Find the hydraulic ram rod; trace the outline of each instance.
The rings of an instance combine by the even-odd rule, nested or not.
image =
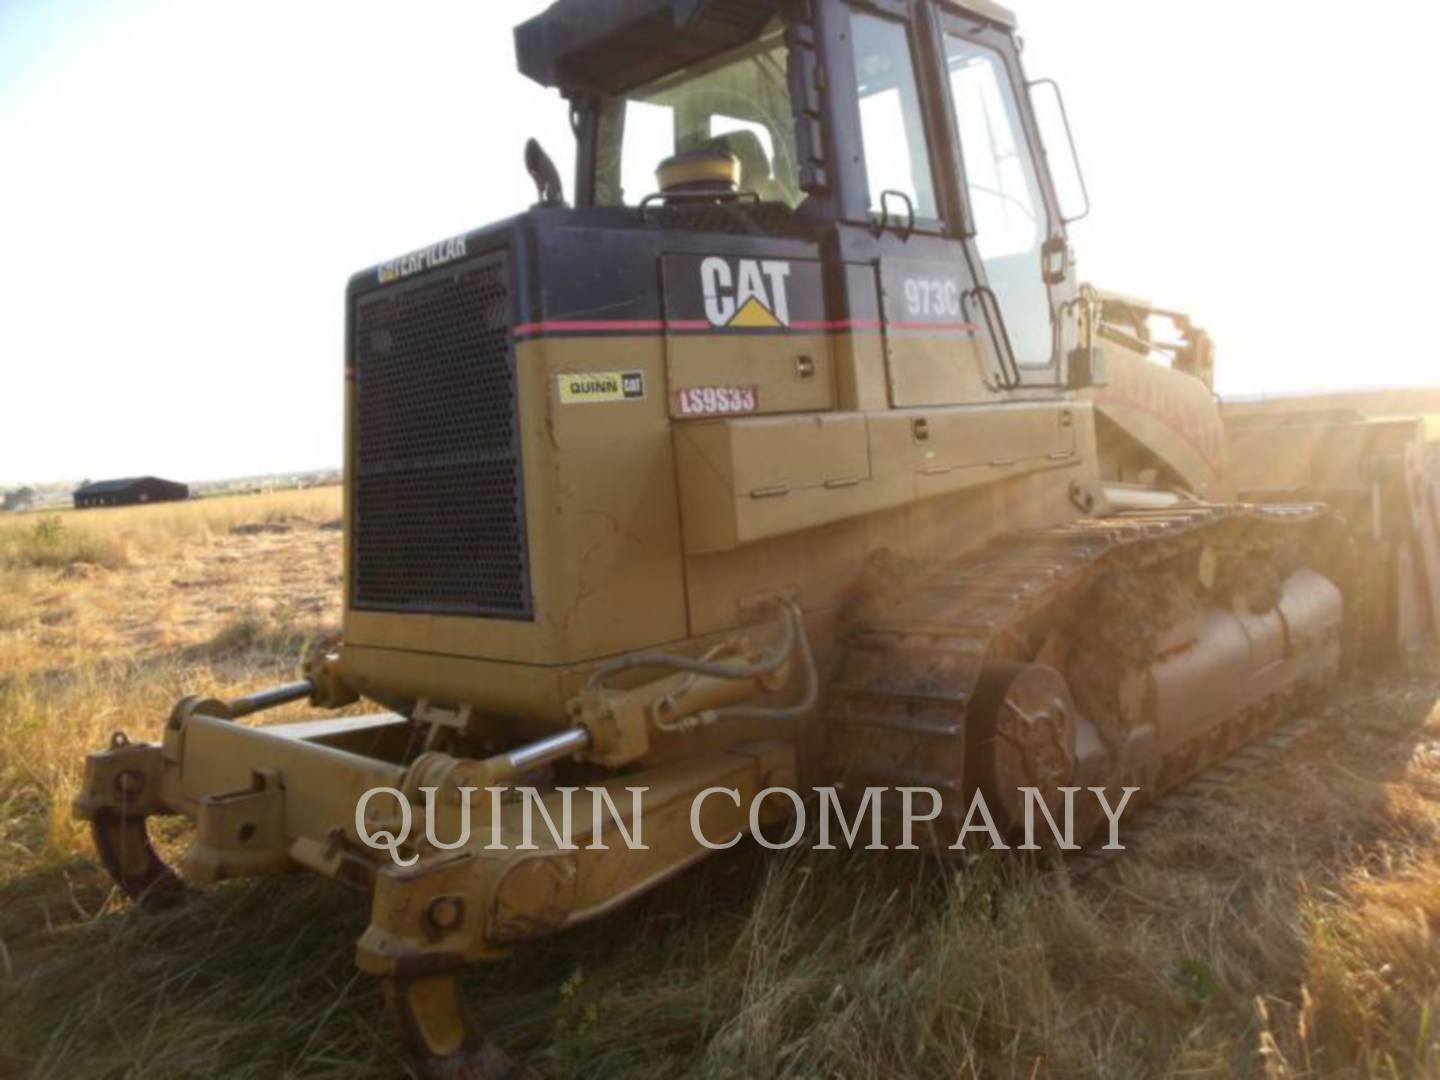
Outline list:
[[[591,739],[588,731],[581,727],[574,727],[507,752],[499,756],[517,776],[570,756],[589,747]]]
[[[305,680],[286,684],[227,702],[230,718],[235,719],[310,697],[314,689],[310,681]]]

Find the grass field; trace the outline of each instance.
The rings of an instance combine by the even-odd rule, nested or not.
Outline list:
[[[1076,888],[1045,889],[1037,871],[991,856],[964,871],[905,854],[768,853],[742,848],[712,861],[614,917],[545,942],[473,975],[469,987],[496,1040],[544,1075],[559,1076],[1337,1076],[1440,1076],[1440,667],[1432,659],[1401,670],[1355,676],[1327,706],[1281,770],[1237,782],[1209,807],[1169,819],[1121,862]],[[325,881],[303,878],[224,884],[164,914],[139,913],[114,893],[68,809],[85,755],[117,728],[151,739],[181,693],[233,694],[291,678],[304,642],[339,625],[339,492],[323,490],[0,521],[0,1075],[70,1078],[129,1076],[397,1076],[411,1067],[371,984],[353,973],[352,944],[367,920],[363,899]],[[186,840],[175,826],[163,838],[172,856]]]

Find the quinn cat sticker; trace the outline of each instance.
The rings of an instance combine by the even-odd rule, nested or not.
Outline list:
[[[557,376],[559,399],[563,404],[613,402],[641,400],[645,397],[644,373],[639,371],[616,372],[565,373]]]

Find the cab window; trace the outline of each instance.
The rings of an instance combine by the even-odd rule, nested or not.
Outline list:
[[[1003,58],[996,51],[965,38],[946,35],[945,49],[958,138],[965,174],[967,200],[975,232],[975,241],[990,286],[997,296],[1017,361],[1023,367],[1044,367],[1052,362],[1053,347],[1050,300],[1042,269],[1042,249],[1051,228],[1016,96]]]
[[[916,218],[931,219],[938,217],[933,176],[912,54],[906,29],[903,23],[856,11],[851,18],[853,50],[858,87],[861,130],[870,211],[881,212],[884,192],[896,192],[911,200]],[[890,213],[902,212],[897,200],[890,200]]]
[[[740,163],[740,189],[753,192],[764,202],[796,206],[802,197],[797,180],[794,129],[782,29],[777,21],[754,42],[719,57],[671,74],[603,104],[600,112],[594,197],[599,205],[636,205],[657,191],[656,169],[663,160],[675,154],[700,149],[719,149],[731,153]]]

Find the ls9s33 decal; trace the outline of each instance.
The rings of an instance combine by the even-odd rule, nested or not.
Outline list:
[[[681,416],[735,415],[756,412],[759,407],[758,387],[752,386],[689,387],[675,392],[675,412]]]

